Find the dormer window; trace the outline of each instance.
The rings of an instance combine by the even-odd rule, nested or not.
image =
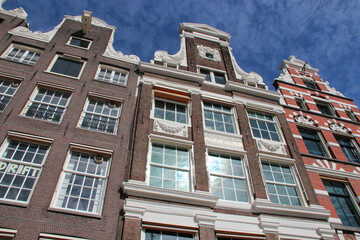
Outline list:
[[[67,44],[73,46],[86,49],[90,49],[89,48],[91,44],[91,41],[87,39],[80,38],[72,36],[69,40]]]
[[[313,90],[318,90],[318,88],[315,82],[313,81],[308,81],[304,80],[303,83],[304,81],[305,86]]]
[[[205,81],[207,82],[223,85],[227,84],[226,83],[226,77],[225,73],[220,71],[216,71],[208,69],[203,68],[199,68],[199,72],[204,75],[205,75]]]

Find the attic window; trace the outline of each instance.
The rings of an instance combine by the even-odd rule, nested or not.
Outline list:
[[[214,58],[213,54],[210,53],[206,53],[206,58],[213,59]]]
[[[68,46],[69,45],[81,48],[88,49],[89,49],[89,48],[91,44],[91,40],[75,37],[72,36],[69,40],[68,42]]]

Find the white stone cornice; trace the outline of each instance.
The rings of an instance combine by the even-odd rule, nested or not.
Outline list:
[[[21,7],[11,10],[5,10],[2,6],[5,2],[7,0],[0,0],[0,13],[6,14],[12,16],[21,18],[26,20],[26,19],[28,15],[26,11]]]
[[[140,218],[141,220],[146,210],[145,208],[133,207],[125,205],[124,208],[125,213],[125,217],[136,218]]]
[[[161,75],[168,76],[185,80],[193,81],[194,82],[203,83],[205,79],[205,75],[200,74],[182,70],[166,67],[154,64],[146,63],[144,62],[140,62],[139,66],[139,70],[142,72],[148,72],[155,73]]]
[[[225,86],[224,89],[227,90],[231,90],[244,93],[247,94],[265,98],[272,100],[279,101],[281,96],[279,93],[269,90],[255,87],[247,86],[238,82],[228,81]]]
[[[196,222],[200,225],[204,225],[212,227],[215,227],[216,217],[217,216],[211,215],[206,215],[200,214],[196,214],[195,219],[194,217],[195,222]]]
[[[225,41],[229,41],[231,37],[230,34],[227,33],[213,27],[206,24],[193,23],[189,23],[183,22],[185,23],[181,23],[179,27],[179,33],[181,33],[184,31],[190,32],[199,33],[210,36],[215,37],[220,39],[224,39]]]

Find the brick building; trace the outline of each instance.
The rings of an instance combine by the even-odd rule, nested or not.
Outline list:
[[[300,60],[291,55],[288,60],[284,60],[279,67],[282,71],[280,77],[274,80],[274,86],[282,96],[281,102],[284,107],[286,117],[301,154],[317,197],[320,204],[330,211],[329,221],[337,234],[337,239],[360,239],[360,214],[359,210],[360,192],[360,156],[359,152],[360,134],[360,112],[353,100],[348,98],[335,89],[329,86],[329,82],[324,82],[318,74],[319,70]]]
[[[320,205],[293,137],[292,130],[287,123],[283,108],[279,103],[281,95],[268,89],[260,75],[252,72],[247,73],[239,67],[229,47],[230,35],[205,24],[183,23],[179,26],[180,40],[180,51],[173,56],[164,51],[156,51],[151,63],[140,62],[139,69],[140,75],[138,101],[136,112],[134,140],[131,155],[129,180],[124,183],[123,190],[127,197],[124,204],[123,239],[227,239],[333,239],[334,231],[328,222],[329,211]]]
[[[135,56],[125,56],[120,52],[115,51],[112,45],[115,28],[85,12],[83,16],[66,16],[61,23],[48,33],[32,32],[27,28],[26,13],[22,8],[9,11],[0,8],[0,147],[0,239],[117,239],[120,234],[118,221],[123,202],[119,192],[119,188],[125,177],[129,143],[131,136],[132,117],[136,100],[136,87],[138,76],[134,71],[140,60]]]

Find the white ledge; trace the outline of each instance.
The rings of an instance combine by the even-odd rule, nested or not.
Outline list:
[[[123,183],[123,188],[124,192],[128,195],[142,197],[146,198],[157,199],[182,203],[202,206],[214,208],[216,205],[219,197],[214,196],[209,193],[205,192],[187,192],[161,188],[149,186],[144,183],[139,181],[130,180]]]
[[[229,81],[226,84],[224,89],[227,90],[232,90],[244,93],[251,95],[257,96],[265,98],[272,100],[279,101],[281,96],[279,93],[269,90],[257,88],[245,85],[240,83]]]
[[[258,213],[262,213],[279,215],[299,217],[309,218],[316,219],[328,220],[329,216],[330,216],[330,212],[321,206],[313,206],[307,207],[299,206],[295,206],[276,204],[264,199],[256,199],[253,203],[252,208]]]
[[[205,79],[205,75],[203,75],[183,70],[179,70],[172,68],[166,67],[159,65],[142,62],[140,62],[139,66],[139,70],[142,72],[149,72],[172,77],[191,81],[201,83],[203,83]]]

